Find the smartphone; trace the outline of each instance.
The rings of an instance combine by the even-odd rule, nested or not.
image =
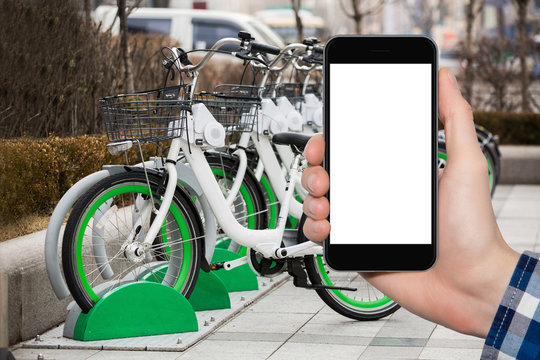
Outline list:
[[[325,259],[328,265],[336,270],[361,271],[420,271],[428,269],[436,262],[437,254],[437,46],[432,40],[423,36],[335,36],[327,42],[324,52],[324,133],[326,144],[324,165],[330,176],[330,189],[329,193],[331,232],[324,245]]]

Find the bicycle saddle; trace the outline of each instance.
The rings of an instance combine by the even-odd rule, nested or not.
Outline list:
[[[304,150],[311,136],[303,134],[288,132],[284,132],[276,134],[272,137],[272,143],[280,145],[287,145],[291,146],[291,149],[296,153],[303,153]]]

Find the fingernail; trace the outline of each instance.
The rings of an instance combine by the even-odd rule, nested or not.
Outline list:
[[[448,76],[451,84],[455,87],[457,88],[458,87],[456,78],[455,77],[452,73],[451,71],[447,71]]]

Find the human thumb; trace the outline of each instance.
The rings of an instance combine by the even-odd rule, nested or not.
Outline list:
[[[439,69],[439,116],[441,121],[444,125],[445,131],[446,146],[448,157],[448,162],[447,167],[451,167],[452,163],[457,164],[464,164],[472,162],[477,162],[479,158],[483,158],[478,142],[473,120],[473,114],[470,106],[462,96],[458,88],[456,80],[453,74],[446,68]]]

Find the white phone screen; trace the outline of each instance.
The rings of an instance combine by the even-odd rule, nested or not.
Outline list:
[[[430,244],[432,240],[432,171],[431,167],[432,109],[432,64],[330,64],[330,169],[331,173],[330,188],[331,244]]]

